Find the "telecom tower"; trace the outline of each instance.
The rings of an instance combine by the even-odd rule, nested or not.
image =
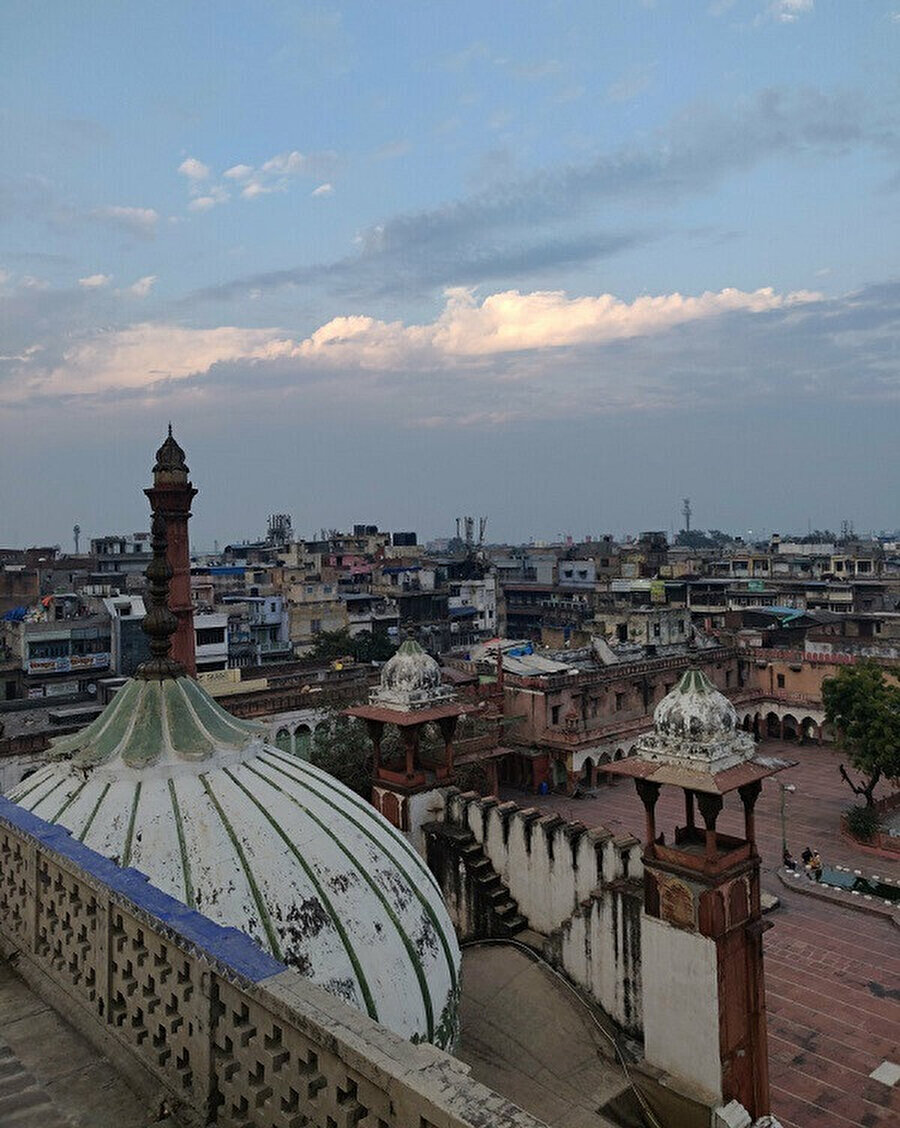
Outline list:
[[[79,555],[79,541],[81,529],[79,524],[75,524],[73,528],[74,546],[76,556]]]
[[[683,501],[682,511],[685,523],[685,531],[689,533],[691,528],[691,520],[692,510],[690,500],[690,498],[684,498]]]

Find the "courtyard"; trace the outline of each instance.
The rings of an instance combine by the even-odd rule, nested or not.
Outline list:
[[[757,840],[762,860],[762,889],[779,897],[780,905],[768,918],[774,925],[765,938],[770,1067],[773,1110],[786,1128],[887,1128],[900,1120],[900,1085],[892,1087],[868,1076],[885,1061],[900,1063],[900,930],[889,920],[821,901],[783,886],[776,873],[782,859],[781,784],[793,784],[796,790],[784,795],[788,847],[796,858],[806,845],[819,850],[826,866],[840,865],[900,881],[900,863],[868,854],[840,837],[839,817],[855,798],[837,773],[842,757],[830,748],[769,741],[760,746],[767,753],[799,761],[797,766],[766,782],[756,809]],[[632,785],[623,781],[612,786],[600,785],[592,795],[577,799],[558,795],[532,796],[508,788],[501,797],[594,826],[642,834],[643,810]],[[657,809],[657,827],[667,831],[684,817],[679,794],[664,788]],[[726,833],[742,833],[742,814],[736,796],[729,796],[718,827]]]

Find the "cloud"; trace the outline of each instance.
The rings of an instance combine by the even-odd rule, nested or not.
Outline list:
[[[110,283],[112,276],[103,274],[95,274],[78,279],[78,285],[85,289],[96,289],[105,287]]]
[[[411,326],[353,314],[333,318],[299,341],[281,329],[231,326],[203,329],[148,322],[67,342],[61,353],[23,366],[6,390],[13,399],[92,395],[147,390],[209,373],[215,365],[240,363],[292,365],[295,372],[453,372],[526,353],[548,358],[560,350],[593,348],[635,338],[661,334],[676,327],[737,312],[756,313],[798,307],[818,297],[807,293],[780,295],[768,288],[749,293],[733,289],[693,296],[674,294],[641,297],[627,303],[609,294],[571,299],[563,291],[524,293],[513,291],[491,294],[479,302],[469,290],[450,290],[442,313],[431,323]],[[151,276],[137,282],[130,292],[148,292],[153,280]]]
[[[201,212],[209,210],[217,205],[226,203],[230,197],[226,189],[219,185],[204,186],[202,191],[194,196],[189,203],[189,210]]]
[[[314,197],[319,197],[329,195],[333,193],[333,187],[331,183],[326,182],[315,188],[310,194]]]
[[[131,285],[128,289],[128,293],[134,296],[142,298],[148,296],[157,280],[157,275],[148,275],[140,278]]]
[[[144,390],[208,371],[217,363],[239,359],[246,361],[278,352],[277,332],[273,330],[230,327],[194,329],[165,324],[143,323],[122,329],[96,333],[67,347],[56,362],[48,366],[34,360],[18,369],[18,381],[5,385],[3,399],[10,403],[32,398],[76,397]]]
[[[504,278],[501,271],[524,259],[528,269],[551,268],[560,261],[569,261],[580,239],[595,252],[581,255],[579,261],[601,258],[624,246],[658,237],[659,231],[646,232],[651,210],[666,213],[683,198],[707,192],[725,177],[745,172],[770,159],[823,159],[869,147],[896,160],[900,145],[891,127],[876,120],[875,113],[858,97],[806,88],[797,90],[767,89],[728,108],[712,103],[692,104],[643,145],[627,145],[601,154],[593,160],[500,179],[469,195],[425,210],[396,214],[359,233],[357,254],[333,262],[312,264],[238,280],[197,294],[200,299],[243,297],[249,289],[267,290],[283,286],[331,282],[336,291],[365,294],[404,293],[421,286],[448,286]],[[598,231],[597,210],[604,206],[625,215],[612,230]],[[628,216],[638,216],[643,230],[630,229]]]
[[[193,157],[189,157],[182,162],[177,171],[181,174],[187,177],[189,181],[201,181],[209,178],[210,174],[210,170],[207,165]]]
[[[230,197],[229,188],[238,191],[241,198],[249,200],[274,193],[286,193],[292,180],[298,177],[318,179],[336,168],[337,158],[335,153],[329,151],[305,155],[298,150],[288,150],[271,157],[258,166],[241,163],[231,166],[222,173],[222,179],[229,183],[207,184],[211,172],[207,166],[189,157],[178,170],[189,176],[192,199],[188,206],[191,211],[203,212],[228,201]],[[331,190],[331,185],[327,184],[312,194],[327,194],[323,189]]]
[[[812,12],[814,8],[814,0],[773,0],[768,9],[769,15],[779,22],[788,23],[796,22],[802,15]]]
[[[132,234],[148,238],[153,237],[159,220],[159,216],[155,209],[149,208],[115,205],[105,205],[91,211],[90,216],[96,220],[125,230]]]

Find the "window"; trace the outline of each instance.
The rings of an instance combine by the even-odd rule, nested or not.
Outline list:
[[[777,674],[777,688],[785,688],[785,674]]]
[[[615,708],[616,712],[621,711],[624,705],[625,697],[625,692],[616,692],[615,697]]]
[[[322,632],[322,627],[320,619],[312,619],[310,626],[311,633],[315,635]]]
[[[660,623],[653,623],[653,638],[660,638]]]
[[[678,623],[678,630],[680,634],[685,634],[685,621],[681,619]]]
[[[206,628],[197,628],[195,632],[196,636],[196,646],[203,646],[221,644],[225,641],[225,627],[208,627]]]
[[[561,706],[559,705],[553,705],[551,708],[551,724],[556,725],[559,723],[559,719]]]
[[[732,670],[725,670],[725,683],[726,687],[730,687],[732,679]]]

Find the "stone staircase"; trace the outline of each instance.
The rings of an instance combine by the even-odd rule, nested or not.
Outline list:
[[[475,900],[481,903],[482,909],[478,916],[484,927],[484,938],[509,938],[527,927],[527,921],[519,912],[517,903],[506,885],[497,873],[482,847],[470,832],[466,835],[468,842],[460,843],[459,854],[469,876]]]

